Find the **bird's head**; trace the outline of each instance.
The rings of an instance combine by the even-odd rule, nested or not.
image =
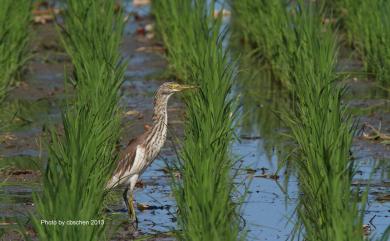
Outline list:
[[[164,95],[170,95],[176,92],[178,92],[186,90],[198,88],[197,86],[191,85],[180,84],[175,82],[167,82],[163,84],[162,84],[159,89],[159,92]]]

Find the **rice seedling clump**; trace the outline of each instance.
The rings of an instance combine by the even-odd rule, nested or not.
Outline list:
[[[264,64],[270,68],[275,79],[281,82],[285,87],[290,88],[289,63],[288,57],[295,49],[293,44],[296,39],[294,32],[294,26],[292,22],[295,12],[294,5],[288,1],[282,0],[269,1],[267,0],[243,0],[241,1],[230,1],[233,17],[232,24],[238,37],[254,49],[254,53],[260,58],[260,63]]]
[[[29,56],[28,44],[29,38],[29,28],[31,17],[31,0],[22,0],[18,1],[10,0],[2,0],[0,10],[0,100],[3,99],[8,89],[14,82],[18,74]]]
[[[125,66],[119,52],[119,45],[122,37],[123,27],[123,14],[114,12],[114,1],[96,0],[69,0],[65,14],[65,24],[62,30],[62,40],[67,52],[70,56],[74,67],[74,76],[68,79],[71,85],[75,90],[75,97],[67,103],[66,109],[63,113],[63,131],[54,129],[51,133],[51,142],[49,146],[49,159],[43,179],[43,195],[35,195],[38,215],[33,218],[34,225],[40,240],[107,240],[105,216],[102,212],[106,184],[111,175],[116,159],[116,144],[119,137],[120,123],[118,110],[119,90],[123,78]],[[104,220],[97,225],[50,225],[42,224],[41,220],[51,221],[56,220],[74,223],[87,222],[94,220]]]
[[[390,18],[389,14],[390,8],[390,2],[385,0],[364,0],[360,1],[344,0],[342,6],[346,12],[345,23],[349,38],[350,41],[358,52],[363,62],[365,69],[368,74],[373,74],[380,84],[388,87],[390,83],[390,50],[389,46],[390,36]]]
[[[233,139],[234,111],[234,103],[231,93],[232,82],[235,78],[234,71],[234,65],[230,62],[228,54],[222,45],[222,18],[213,18],[214,8],[214,1],[209,7],[206,1],[153,1],[153,7],[158,29],[166,47],[168,59],[174,71],[181,80],[200,86],[198,90],[185,97],[187,112],[185,127],[185,139],[181,150],[179,163],[173,164],[180,174],[181,178],[173,177],[172,185],[178,208],[178,222],[182,232],[178,233],[180,240],[237,240],[243,236],[239,231],[240,221],[239,215],[240,207],[238,200],[232,200],[233,196],[237,196],[236,189],[234,182],[235,174],[232,168],[234,164],[229,149]]]
[[[298,145],[297,155],[294,159],[299,181],[299,189],[301,193],[297,208],[298,221],[295,231],[303,229],[304,240],[363,240],[362,224],[365,202],[359,208],[357,195],[351,190],[351,184],[354,171],[354,165],[350,153],[354,128],[345,105],[341,102],[345,91],[344,87],[337,83],[336,67],[337,51],[337,42],[334,34],[328,26],[322,24],[320,11],[318,7],[310,4],[306,5],[301,2],[300,7],[301,11],[297,17],[295,22],[297,34],[296,51],[291,57],[291,74],[293,78],[292,91],[295,101],[294,110],[285,117],[291,130],[291,135]],[[363,207],[363,211],[358,209]]]

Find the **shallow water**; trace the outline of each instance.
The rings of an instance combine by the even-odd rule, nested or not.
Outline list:
[[[63,89],[64,63],[69,66],[68,60],[58,45],[52,24],[34,27],[37,32],[34,47],[36,54],[29,65],[29,71],[24,82],[12,91],[9,98],[10,112],[0,115],[3,129],[0,133],[1,168],[5,168],[0,176],[2,180],[7,177],[5,185],[0,188],[0,218],[16,218],[25,219],[27,211],[34,211],[31,194],[40,190],[39,182],[40,170],[44,165],[46,157],[44,140],[48,126],[60,124],[62,102],[65,97]],[[288,183],[288,199],[284,190],[285,170],[279,170],[277,180],[271,176],[278,170],[278,164],[283,158],[279,151],[290,146],[280,135],[285,130],[276,112],[287,105],[280,90],[267,80],[267,75],[260,72],[253,77],[241,76],[235,90],[242,94],[242,110],[237,132],[241,138],[232,145],[233,156],[239,160],[242,169],[241,180],[250,180],[249,196],[243,207],[242,213],[249,240],[286,240],[291,232],[294,221],[288,222],[295,208],[298,193],[296,177],[290,176]],[[136,9],[128,5],[128,12],[135,12],[141,17],[141,21],[130,21],[126,28],[126,34],[122,48],[123,54],[130,61],[121,90],[122,94],[121,104],[123,108],[123,134],[121,144],[125,145],[129,139],[143,131],[143,126],[151,121],[153,92],[161,83],[160,78],[166,67],[166,62],[161,54],[142,50],[141,47],[149,48],[155,46],[153,41],[136,33],[138,29],[151,22],[146,17],[150,11],[148,6]],[[137,210],[139,222],[138,236],[154,234],[160,235],[156,239],[161,240],[163,234],[176,228],[176,211],[174,199],[170,191],[168,174],[164,171],[166,159],[175,160],[172,141],[168,141],[157,159],[141,178],[143,187],[137,188],[134,199],[143,207]],[[376,199],[390,194],[389,188],[390,184],[389,146],[356,137],[354,143],[353,154],[359,166],[359,171],[355,183],[366,181],[375,165],[377,169],[371,181],[369,203],[365,221],[374,227],[374,233],[381,234],[390,222],[390,202],[381,202]],[[350,94],[347,100],[360,122],[369,121],[374,124],[381,121],[384,131],[389,130],[389,103],[381,104],[371,109],[373,103],[386,99],[374,90],[370,91],[373,87],[363,81],[358,83],[351,82]],[[108,214],[117,223],[121,223],[121,227],[115,235],[113,240],[126,240],[130,235],[127,220],[127,214],[123,207],[120,190],[115,190],[107,206],[115,212]],[[169,137],[181,136],[184,109],[180,98],[174,97],[169,105]],[[7,229],[10,225],[1,223],[0,228]],[[168,237],[163,240],[173,239]]]

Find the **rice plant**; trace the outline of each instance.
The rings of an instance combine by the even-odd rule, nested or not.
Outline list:
[[[298,222],[295,230],[295,234],[303,228],[303,235],[305,240],[344,240],[363,240],[362,223],[365,204],[364,200],[359,207],[357,195],[351,189],[351,183],[354,172],[354,165],[349,152],[351,147],[354,128],[347,110],[342,101],[345,89],[336,82],[337,76],[335,71],[337,55],[337,40],[332,32],[321,20],[321,10],[311,4],[305,5],[300,1],[300,9],[294,23],[297,38],[296,45],[297,50],[291,57],[291,74],[293,78],[292,90],[296,101],[294,111],[290,111],[285,117],[291,130],[291,137],[297,142],[297,155],[294,161],[299,181],[300,195],[297,208]],[[359,208],[364,208],[361,212]]]
[[[102,211],[106,184],[115,166],[116,154],[115,147],[119,137],[120,123],[118,110],[119,90],[124,75],[125,65],[120,58],[119,47],[123,30],[123,14],[114,12],[114,1],[97,0],[68,0],[64,18],[65,22],[62,35],[62,40],[74,66],[74,77],[67,79],[75,86],[75,99],[69,102],[63,116],[63,131],[53,130],[51,134],[51,142],[49,146],[49,159],[43,181],[43,193],[34,197],[37,208],[38,215],[33,218],[33,224],[40,240],[107,240],[105,217]],[[85,221],[83,225],[72,223],[72,221]],[[48,221],[57,220],[57,225],[51,225]],[[59,225],[58,221],[65,221],[64,225]]]
[[[346,12],[345,23],[348,33],[349,39],[358,52],[362,60],[368,74],[373,74],[380,84],[387,86],[390,84],[390,50],[388,43],[390,40],[390,18],[389,14],[390,8],[390,2],[385,0],[362,0],[358,1],[346,0],[342,0],[342,5]]]
[[[31,0],[22,0],[18,1],[10,0],[2,0],[0,10],[0,99],[4,98],[8,89],[12,85],[27,59],[29,54],[28,46],[29,34],[29,26],[31,18]]]
[[[232,8],[232,23],[236,33],[235,35],[243,40],[250,46],[255,49],[255,52],[260,56],[262,64],[268,65],[272,72],[275,79],[279,80],[282,84],[288,88],[290,87],[289,68],[289,61],[287,57],[289,53],[293,52],[295,37],[291,20],[294,12],[293,4],[285,0],[245,0],[237,1],[231,0],[230,4]]]
[[[239,216],[240,206],[234,182],[235,174],[232,170],[234,164],[229,150],[230,144],[233,139],[234,107],[234,102],[230,92],[232,83],[234,79],[234,64],[230,63],[227,53],[222,46],[221,27],[221,18],[213,18],[214,2],[207,6],[207,1],[199,0],[174,1],[157,0],[152,3],[158,27],[168,51],[168,59],[175,71],[185,81],[199,86],[199,90],[185,97],[187,112],[185,127],[185,135],[179,162],[173,165],[179,170],[180,178],[174,177],[172,186],[178,207],[178,223],[182,232],[178,233],[180,240],[234,240],[241,239],[243,235],[239,231],[240,220]],[[237,199],[233,200],[234,195]]]
[[[163,1],[159,0],[152,3],[152,11],[156,19],[157,30],[164,43],[164,45],[167,50],[167,56],[172,73],[178,78],[183,80],[188,78],[187,74],[189,66],[188,58],[190,58],[191,48],[197,41],[196,31],[189,31],[189,26],[194,25],[198,25],[193,27],[201,28],[202,22],[194,22],[193,16],[197,16],[201,19],[208,16],[202,16],[205,14],[200,7],[196,9],[193,6],[192,1],[184,0],[186,1],[178,0]],[[185,36],[181,31],[186,30]],[[199,3],[202,1],[194,1]]]

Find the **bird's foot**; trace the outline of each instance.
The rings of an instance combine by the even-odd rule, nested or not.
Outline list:
[[[132,219],[130,217],[130,225],[134,231],[137,231],[138,229],[138,218],[136,217]]]

